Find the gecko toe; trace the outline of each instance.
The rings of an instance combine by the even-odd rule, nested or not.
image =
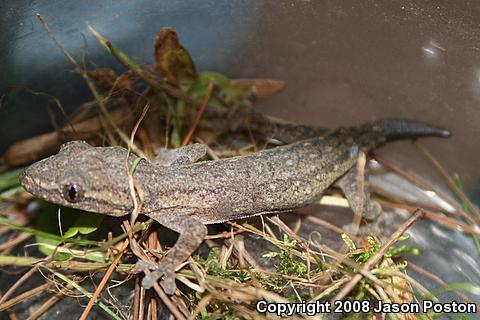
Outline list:
[[[376,220],[380,215],[382,213],[382,209],[381,205],[377,202],[373,200],[370,200],[368,203],[367,209],[365,212],[364,218],[370,221]]]
[[[159,279],[163,278],[160,283],[163,289],[168,295],[172,295],[176,291],[175,276],[174,268],[170,264],[163,262],[153,265],[152,269],[152,264],[139,261],[135,267],[142,271],[146,273],[142,281],[142,286],[146,289],[151,289]],[[153,271],[148,271],[153,269]]]
[[[162,287],[166,294],[171,295],[175,293],[176,289],[175,279],[175,275],[173,272],[172,274],[163,272],[159,270],[155,271],[146,273],[142,281],[142,286],[146,289],[151,289],[158,280],[163,277],[160,283]]]
[[[145,270],[156,271],[154,270],[159,270],[159,264],[156,264],[158,263],[143,260],[139,260],[135,265],[134,270],[138,272],[145,272]]]
[[[174,275],[167,275],[169,276],[165,276],[161,283],[160,283],[166,294],[171,295],[172,295],[175,293],[176,289],[175,279]]]
[[[157,271],[149,272],[147,271],[142,281],[142,287],[146,288],[144,289],[149,289],[153,287],[156,282],[163,276],[164,276],[164,272],[159,270],[155,270]]]

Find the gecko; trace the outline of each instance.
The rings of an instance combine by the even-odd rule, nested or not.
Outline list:
[[[179,233],[177,241],[164,258],[157,263],[137,263],[137,267],[146,271],[141,285],[150,289],[158,280],[167,294],[173,294],[176,289],[175,271],[201,244],[207,233],[206,225],[264,214],[289,211],[314,203],[333,183],[342,190],[354,212],[368,217],[378,215],[379,205],[371,201],[363,169],[359,167],[359,157],[368,153],[392,140],[409,139],[425,136],[449,137],[450,131],[413,120],[388,118],[354,127],[333,129],[327,134],[264,150],[248,155],[216,160],[197,162],[206,154],[206,145],[193,144],[177,149],[165,149],[153,160],[139,159],[122,147],[94,147],[83,141],[74,141],[63,144],[57,154],[30,165],[20,175],[20,181],[24,188],[35,196],[56,204],[112,216],[122,216],[132,213],[134,205],[130,192],[125,159],[130,165],[138,160],[133,176],[143,195],[141,213],[157,221],[162,225]]]

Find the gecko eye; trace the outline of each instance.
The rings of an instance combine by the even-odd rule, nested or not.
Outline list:
[[[76,202],[80,201],[82,199],[83,193],[81,188],[78,184],[74,183],[72,183],[64,186],[63,195],[65,199],[66,200],[73,203]]]

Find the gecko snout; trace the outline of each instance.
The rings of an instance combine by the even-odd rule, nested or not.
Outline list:
[[[20,172],[19,177],[20,184],[25,188],[26,188],[33,183],[33,179],[30,177],[29,172],[29,167],[27,167]]]
[[[20,183],[25,189],[27,191],[37,196],[39,190],[38,185],[32,177],[30,167],[28,167],[21,171],[19,175],[19,179]]]

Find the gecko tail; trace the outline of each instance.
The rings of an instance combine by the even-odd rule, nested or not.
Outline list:
[[[374,122],[374,126],[379,127],[384,133],[386,141],[390,141],[404,139],[414,139],[420,137],[426,137],[430,136],[441,137],[450,137],[452,133],[448,130],[443,128],[436,127],[426,123],[419,121],[395,118],[386,118]]]

